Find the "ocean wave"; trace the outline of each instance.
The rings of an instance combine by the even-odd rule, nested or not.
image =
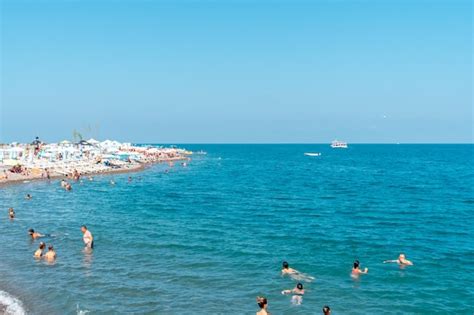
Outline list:
[[[22,302],[8,293],[0,290],[0,313],[7,315],[24,315],[27,313],[26,312],[22,303]]]

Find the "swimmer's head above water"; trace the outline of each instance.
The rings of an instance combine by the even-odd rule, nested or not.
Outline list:
[[[267,299],[264,297],[259,297],[258,295],[257,299],[257,303],[258,305],[261,309],[266,308],[266,307],[268,303]]]
[[[289,267],[289,266],[288,262],[284,261],[282,264],[282,265],[284,269],[288,269]]]
[[[331,311],[330,307],[326,305],[326,306],[323,307],[322,312],[323,310],[323,315],[330,315]]]
[[[357,260],[355,260],[353,264],[353,268],[355,269],[359,268],[360,262]]]
[[[303,290],[303,286],[302,283],[298,283],[296,286],[297,289],[302,290]]]

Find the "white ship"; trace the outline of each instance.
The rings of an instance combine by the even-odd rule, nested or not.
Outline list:
[[[348,148],[347,142],[345,142],[341,141],[336,140],[332,141],[331,146],[333,148]]]

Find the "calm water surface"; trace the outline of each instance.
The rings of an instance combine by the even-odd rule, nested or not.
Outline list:
[[[474,194],[473,145],[354,145],[346,150],[335,150],[326,145],[198,145],[185,148],[208,151],[208,155],[194,156],[188,167],[157,165],[133,176],[132,183],[127,181],[128,174],[105,176],[74,185],[72,193],[61,190],[58,181],[33,183],[0,188],[2,258],[0,262],[0,289],[20,299],[29,314],[74,314],[88,311],[92,314],[256,314],[256,295],[267,295],[271,314],[319,314],[322,305],[329,304],[335,314],[474,314]],[[302,306],[291,305],[289,296],[280,295],[281,290],[293,288],[296,282],[279,275],[282,260],[288,260],[293,267],[317,277],[314,283],[305,283],[306,293]],[[54,266],[35,261],[32,256],[38,244],[29,240],[26,230],[31,227],[54,236],[44,239],[56,247],[59,258]],[[95,248],[92,254],[83,253],[81,224],[87,224],[95,237]],[[404,270],[393,264],[381,264],[384,259],[394,259],[403,251],[416,265]],[[359,259],[363,267],[369,267],[369,274],[354,282],[349,276],[353,259]],[[11,223],[7,217],[7,208],[15,207],[17,218]],[[322,152],[320,157],[303,156],[303,152]],[[34,197],[31,201],[22,199],[28,192]],[[111,177],[116,181],[115,187],[109,184]]]

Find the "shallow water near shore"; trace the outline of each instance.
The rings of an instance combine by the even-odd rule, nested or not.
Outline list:
[[[119,314],[254,314],[257,309],[255,298],[258,294],[268,296],[271,314],[319,314],[323,305],[330,305],[335,314],[472,314],[474,307],[474,275],[471,270],[474,259],[474,174],[473,145],[352,145],[346,150],[331,149],[328,145],[186,145],[186,149],[207,151],[208,155],[194,155],[186,167],[157,164],[139,173],[96,176],[93,181],[73,184],[73,192],[62,191],[58,182],[37,182],[0,188],[0,240],[4,250],[0,264],[0,289],[19,299],[29,314]],[[291,296],[282,296],[280,291],[294,287],[296,283],[279,275],[282,260],[287,260],[292,267],[316,277],[316,282],[304,283],[306,291],[302,306],[291,305]],[[42,240],[55,245],[58,261],[52,265],[32,259],[39,242],[28,240],[27,228],[53,235]],[[93,253],[83,252],[81,224],[87,224],[96,239]],[[415,266],[403,269],[394,264],[382,264],[383,260],[396,258],[403,251]],[[370,273],[355,281],[349,276],[352,263],[357,258]],[[8,207],[14,207],[17,217],[13,222],[8,219]],[[304,152],[322,152],[320,157],[303,156]],[[23,198],[28,192],[34,197],[31,201]],[[117,185],[109,185],[112,178]]]

